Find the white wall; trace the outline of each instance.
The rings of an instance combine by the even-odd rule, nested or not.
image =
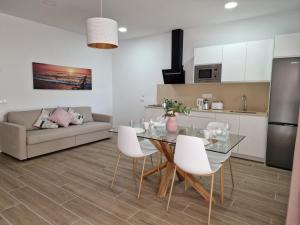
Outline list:
[[[8,99],[8,104],[0,104],[0,121],[7,111],[62,106],[92,106],[94,112],[108,113],[112,114],[112,52],[87,48],[85,36],[73,33],[56,28],[15,17],[4,14],[0,14],[0,99]],[[32,62],[38,62],[58,65],[88,68],[92,68],[92,74],[93,90],[89,91],[85,90],[79,91],[45,90],[34,90],[32,76]]]
[[[117,51],[113,53],[113,99],[115,124],[127,124],[131,119],[138,120],[143,117],[143,106],[156,103],[156,85],[163,82],[161,69],[170,68],[171,55],[171,32],[163,34],[138,39],[134,39],[120,42],[120,47]],[[211,45],[263,39],[274,37],[276,34],[298,32],[300,31],[300,11],[298,10],[275,15],[217,25],[203,26],[184,30],[184,41],[183,62],[186,73],[186,83],[192,82],[193,55],[193,51],[195,47]],[[139,98],[144,95],[145,97],[145,102],[140,102]]]
[[[113,56],[113,92],[114,114],[114,120],[115,124],[128,124],[131,119],[137,121],[141,119],[143,114],[144,106],[156,102],[156,85],[163,82],[161,71],[162,68],[170,68],[171,48],[171,39],[169,33],[156,36],[130,40],[121,43],[120,46]],[[145,95],[144,100],[140,98]]]

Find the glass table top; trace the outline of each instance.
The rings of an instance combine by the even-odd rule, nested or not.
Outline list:
[[[166,142],[172,144],[176,144],[176,139],[178,135],[185,135],[198,137],[204,139],[204,134],[203,129],[186,127],[179,127],[176,133],[170,133],[163,127],[154,127],[146,131],[139,128],[142,131],[137,133],[137,137],[149,139]],[[238,135],[229,133],[227,137],[219,137],[211,139],[208,139],[208,144],[204,146],[207,151],[211,151],[223,154],[227,154],[229,152],[245,138],[245,136]],[[111,132],[117,133],[119,128],[112,128]]]

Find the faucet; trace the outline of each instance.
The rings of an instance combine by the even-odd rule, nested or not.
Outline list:
[[[247,97],[244,93],[242,96],[242,109],[243,111],[247,111]]]

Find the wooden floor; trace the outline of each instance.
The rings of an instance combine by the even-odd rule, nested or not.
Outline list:
[[[160,178],[157,174],[145,179],[142,187],[141,198],[137,200],[137,191],[138,177],[134,178],[132,170],[132,164],[130,160],[122,157],[114,189],[110,188],[113,169],[117,159],[117,152],[115,139],[111,139],[51,154],[23,162],[15,160],[3,154],[0,154],[0,225],[79,225],[102,224],[109,225],[113,224],[124,225],[130,224],[139,225],[196,225],[207,224],[208,204],[191,188],[184,194],[184,184],[177,181],[174,187],[173,195],[169,212],[165,212],[166,199],[160,199],[155,196]],[[216,178],[215,193],[217,203],[213,205],[212,224],[217,225],[283,225],[285,221],[290,180],[290,172],[266,167],[258,163],[237,159],[232,159],[236,186],[234,191],[231,186],[228,165],[225,166],[225,200],[223,206],[219,202],[219,174]],[[200,178],[207,188],[210,182],[204,178]],[[139,174],[141,162],[140,161],[136,175]],[[147,167],[151,166],[149,161]]]

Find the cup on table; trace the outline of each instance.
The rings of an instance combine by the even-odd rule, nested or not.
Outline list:
[[[204,132],[204,137],[205,139],[209,139],[210,137],[210,132],[211,131],[207,130],[202,131]]]
[[[130,120],[129,125],[131,126],[129,127],[134,127],[135,125],[135,124],[134,120]]]
[[[148,122],[144,122],[143,125],[144,125],[144,129],[147,130],[149,129],[150,123]]]

